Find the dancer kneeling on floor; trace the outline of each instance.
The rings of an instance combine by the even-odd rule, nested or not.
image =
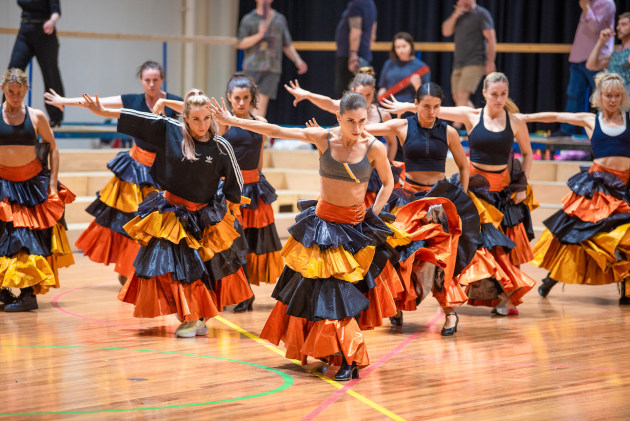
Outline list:
[[[277,138],[290,138],[314,144],[320,153],[321,196],[319,201],[309,201],[298,204],[302,211],[296,218],[296,223],[289,228],[290,237],[281,252],[287,264],[271,296],[278,300],[260,336],[275,344],[284,340],[287,358],[295,358],[306,364],[307,356],[327,360],[331,365],[342,364],[334,379],[345,380],[358,376],[358,367],[369,365],[366,344],[355,317],[368,307],[370,301],[362,293],[375,286],[374,277],[383,269],[372,259],[393,233],[378,216],[393,188],[393,179],[384,145],[365,132],[368,105],[362,95],[348,92],[341,100],[337,118],[340,127],[327,130],[318,127],[306,128],[285,128],[255,120],[238,118],[213,99],[212,109],[219,122]],[[364,199],[372,168],[376,168],[383,183],[372,208],[366,210]]]
[[[176,336],[187,337],[207,334],[206,320],[217,315],[225,306],[241,302],[252,295],[243,270],[247,252],[236,216],[239,211],[243,181],[232,147],[219,134],[224,128],[215,126],[207,103],[208,99],[201,91],[193,90],[187,94],[184,103],[184,124],[170,118],[128,109],[106,109],[94,98],[84,95],[86,106],[94,113],[104,117],[119,118],[117,131],[153,142],[156,147],[156,158],[151,170],[154,178],[165,190],[150,193],[139,206],[138,215],[123,227],[141,246],[134,263],[136,271],[119,293],[119,299],[135,305],[134,317],[151,317],[176,313],[181,323],[176,332]]]

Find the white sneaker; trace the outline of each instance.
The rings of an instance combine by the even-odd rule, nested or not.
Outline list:
[[[196,322],[196,335],[199,336],[204,336],[208,334],[209,333],[209,329],[206,325],[206,319],[201,319]]]
[[[187,321],[183,323],[177,328],[177,329],[175,333],[177,337],[192,337],[196,336],[197,326],[197,321]]]

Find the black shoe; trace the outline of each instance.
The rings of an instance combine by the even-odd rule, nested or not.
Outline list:
[[[459,320],[458,315],[454,312],[445,315],[445,317],[452,316],[453,314],[456,318],[456,321],[454,326],[450,328],[442,328],[441,333],[442,336],[451,336],[455,333],[457,332],[457,327]]]
[[[245,300],[239,303],[233,308],[233,312],[238,313],[248,311],[252,311],[253,309],[253,303],[255,299],[255,295],[252,295],[252,297]]]
[[[359,377],[358,372],[358,368],[355,361],[349,366],[344,356],[341,366],[338,371],[333,378],[334,380],[341,381],[348,381],[352,379],[358,379]]]
[[[17,299],[17,298],[9,289],[3,288],[1,289],[0,290],[0,302],[6,305],[13,304]]]
[[[542,285],[539,286],[538,290],[539,294],[543,297],[547,297],[550,291],[550,290],[559,282],[552,279],[548,276],[542,280]]]
[[[51,129],[56,127],[60,127],[62,122],[61,120],[51,120],[49,123]]]
[[[398,312],[400,313],[393,317],[389,317],[390,322],[392,326],[403,326],[403,312],[401,311]]]
[[[625,292],[626,290],[626,282],[628,281],[622,281],[620,285],[620,292],[621,296],[619,299],[619,305],[630,305],[630,297],[626,296]]]
[[[122,287],[123,286],[124,286],[127,280],[127,277],[126,277],[122,275],[118,275],[118,280]]]
[[[4,312],[23,312],[38,309],[38,306],[35,294],[26,293],[22,293],[17,299],[15,303],[11,304],[5,306]]]

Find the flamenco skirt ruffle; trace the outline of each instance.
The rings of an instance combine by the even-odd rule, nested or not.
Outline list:
[[[119,294],[119,299],[135,305],[134,317],[153,317],[175,313],[181,321],[213,317],[226,306],[240,302],[252,296],[242,267],[246,261],[246,247],[241,227],[236,218],[240,204],[229,204],[222,195],[215,196],[215,200],[197,210],[189,210],[182,204],[171,203],[165,196],[164,192],[151,192],[139,206],[137,216],[124,226],[126,233],[140,245],[134,264],[136,269],[133,277],[129,279]]]
[[[630,250],[630,202],[626,186],[621,178],[627,179],[627,175],[594,164],[589,170],[585,169],[570,178],[568,184],[571,191],[563,200],[563,208],[544,221],[546,230],[534,247],[535,258],[532,264],[548,269],[550,278],[564,283],[598,285],[624,281],[630,279],[630,264],[628,257]]]
[[[58,182],[58,193],[48,193],[49,183],[49,172],[43,169],[38,159],[29,164],[19,167],[0,167],[0,253],[0,287],[11,288],[22,288],[33,287],[36,294],[47,293],[50,287],[59,287],[58,268],[70,266],[74,262],[66,234],[63,217],[65,205],[74,201],[75,195]]]
[[[520,270],[518,265],[531,261],[533,256],[529,242],[534,237],[530,212],[538,206],[530,187],[522,181],[519,186],[514,180],[524,180],[520,171],[512,172],[512,179],[507,169],[502,173],[488,173],[471,166],[471,176],[469,186],[469,194],[478,210],[481,226],[481,239],[480,246],[472,261],[456,279],[465,288],[471,305],[497,306],[501,301],[499,295],[505,292],[514,306],[522,303],[521,298],[535,285],[535,281]],[[526,191],[526,199],[518,204],[514,204],[512,188]]]
[[[247,272],[250,283],[256,285],[263,283],[275,283],[283,270],[283,263],[280,251],[282,247],[276,228],[274,214],[271,205],[277,198],[274,189],[261,173],[259,181],[245,184],[242,195],[249,198],[251,202],[242,206],[239,220],[242,225],[248,249],[247,260]]]
[[[341,352],[349,363],[355,362],[363,366],[369,363],[360,329],[355,318],[372,304],[362,291],[367,293],[377,285],[375,279],[383,272],[389,257],[387,241],[396,234],[369,209],[362,221],[356,224],[333,222],[322,219],[316,209],[317,201],[302,201],[297,205],[302,211],[296,218],[296,223],[289,228],[290,237],[281,252],[286,265],[272,295],[278,301],[260,336],[276,344],[282,339],[287,349],[287,357],[297,359],[305,363],[308,355],[317,358],[327,357]],[[381,255],[380,262],[376,262],[375,255]]]
[[[138,151],[149,156],[149,160],[155,154],[135,148],[130,152],[121,152],[106,165],[114,173],[114,177],[97,193],[97,197],[85,210],[95,218],[88,227],[76,241],[75,246],[93,261],[107,265],[114,263],[116,272],[129,279],[135,270],[133,263],[140,246],[128,236],[122,227],[134,218],[139,205],[149,193],[158,189],[157,184],[149,173],[150,167],[149,162],[142,163],[133,158],[133,152]]]
[[[467,301],[467,297],[461,287],[452,277],[456,266],[458,245],[462,233],[461,222],[455,204],[445,197],[430,197],[426,196],[409,203],[398,209],[395,225],[411,236],[411,244],[397,248],[402,253],[398,268],[398,273],[405,289],[395,298],[398,310],[415,310],[418,303],[432,293],[443,308],[461,305]],[[435,266],[442,275],[436,279]],[[451,183],[443,182],[443,187],[448,187]]]

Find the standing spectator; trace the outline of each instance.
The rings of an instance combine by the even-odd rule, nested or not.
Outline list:
[[[44,79],[45,91],[52,89],[63,96],[64,92],[58,62],[59,43],[57,37],[55,26],[61,15],[59,0],[17,0],[18,5],[22,8],[20,28],[14,46],[8,68],[18,68],[24,71],[33,57],[37,58]],[[56,107],[47,105],[46,107],[51,127],[59,126],[63,118],[63,111]]]
[[[396,99],[401,102],[414,102],[416,91],[420,85],[430,82],[430,71],[427,64],[415,57],[415,53],[413,37],[408,32],[399,32],[393,36],[392,47],[390,53],[390,57],[383,66],[379,80],[379,90],[377,95],[380,99],[387,91],[395,87],[396,92],[392,93]],[[397,86],[400,82],[405,81],[406,77],[410,77],[409,82],[406,86]]]
[[[570,69],[569,83],[567,89],[567,95],[566,112],[582,112],[588,110],[587,101],[590,92],[595,91],[594,76],[599,69],[589,69],[587,65],[587,59],[598,41],[601,31],[609,28],[611,35],[601,44],[600,53],[610,57],[613,48],[612,29],[615,13],[615,3],[611,0],[579,0],[579,4],[582,10],[569,57]],[[564,122],[558,130],[552,133],[552,137],[570,136],[574,134],[575,127]]]
[[[242,18],[238,31],[238,43],[237,48],[244,50],[243,70],[252,77],[259,89],[258,107],[253,112],[259,116],[265,117],[269,99],[276,99],[278,86],[280,79],[283,52],[295,65],[300,75],[307,72],[308,66],[301,58],[294,47],[285,16],[270,7],[273,0],[256,0],[256,8]]]
[[[335,72],[335,97],[342,97],[357,70],[361,67],[368,66],[372,60],[371,43],[376,39],[377,17],[377,11],[374,0],[350,0],[336,28],[335,40],[337,45]]]
[[[625,12],[619,16],[616,30],[616,34],[622,43],[609,54],[603,52],[604,46],[615,34],[611,27],[601,31],[599,38],[586,63],[586,68],[594,71],[607,68],[608,71],[620,75],[623,79],[630,93],[630,12]]]
[[[454,56],[453,69],[451,77],[451,88],[452,96],[456,106],[464,106],[475,107],[469,97],[476,92],[479,83],[484,76],[496,71],[495,59],[496,53],[496,35],[493,20],[488,10],[476,4],[476,0],[458,0],[450,17],[445,20],[442,25],[442,34],[446,37],[454,36]]]

